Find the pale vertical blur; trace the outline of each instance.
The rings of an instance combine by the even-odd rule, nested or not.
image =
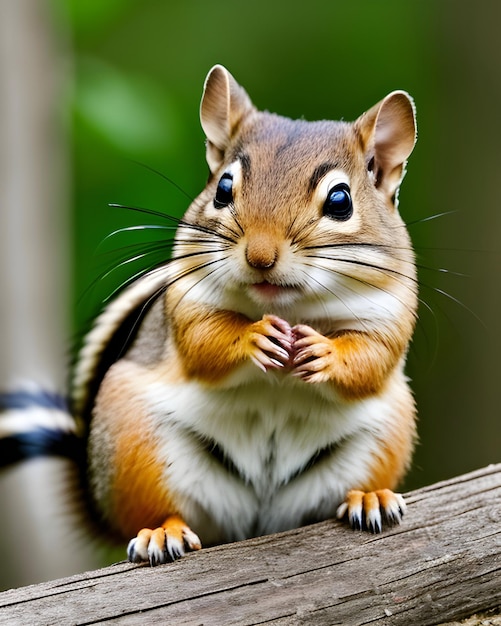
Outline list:
[[[0,5],[0,275],[1,294],[0,323],[0,380],[10,385],[24,378],[33,379],[49,385],[63,385],[65,381],[64,358],[68,323],[68,249],[69,201],[67,171],[68,150],[61,117],[62,67],[57,39],[47,4],[31,0],[1,0]]]
[[[37,0],[0,0],[0,390],[5,391],[35,383],[51,390],[65,391],[68,358],[69,314],[69,205],[67,133],[63,125],[62,99],[64,75],[63,42],[53,24],[48,4]],[[86,557],[90,549],[75,538],[82,536],[75,526],[67,505],[68,463],[60,459],[40,459],[3,471],[0,475],[0,530],[2,562],[0,569],[0,588],[22,585],[65,575],[96,565],[97,561]]]

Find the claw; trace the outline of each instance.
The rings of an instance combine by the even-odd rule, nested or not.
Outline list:
[[[253,324],[253,329],[251,332],[251,341],[252,347],[249,355],[251,359],[261,370],[265,372],[270,369],[282,368],[289,365],[291,358],[293,339],[292,329],[288,323],[277,316],[271,315],[265,315],[262,319]]]
[[[153,530],[145,528],[139,531],[138,535],[129,542],[127,549],[128,561],[135,563],[149,562],[151,566],[174,561],[183,556],[188,551],[201,549],[201,542],[197,535],[177,516],[172,516],[166,520],[163,526]]]
[[[297,325],[292,328],[294,337],[293,356],[292,363],[294,376],[306,382],[322,382],[330,379],[329,369],[332,350],[331,341],[310,327],[305,325]]]
[[[372,492],[365,492],[357,490],[352,490],[348,492],[346,499],[337,509],[336,515],[338,519],[347,518],[350,525],[353,529],[360,530],[365,529],[374,534],[379,534],[382,530],[384,524],[390,526],[399,524],[405,511],[406,507],[403,497],[399,494],[393,493],[389,488]]]

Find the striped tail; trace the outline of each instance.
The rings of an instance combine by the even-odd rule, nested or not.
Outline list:
[[[0,393],[0,467],[6,467],[21,461],[38,457],[56,456],[73,459],[80,467],[84,459],[84,439],[78,435],[76,423],[70,413],[67,399],[58,394],[38,389],[16,391]]]

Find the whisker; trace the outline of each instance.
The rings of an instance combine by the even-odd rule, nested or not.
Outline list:
[[[140,207],[130,207],[123,205],[109,205],[119,208],[128,208],[176,222],[178,227],[152,224],[146,224],[121,228],[116,230],[103,239],[98,248],[102,246],[106,240],[121,233],[150,230],[164,230],[168,231],[179,230],[179,226],[203,234],[202,238],[190,238],[183,241],[183,245],[193,245],[204,249],[180,255],[176,258],[181,259],[197,256],[201,254],[209,254],[227,249],[229,244],[233,243],[233,240],[209,228],[189,223],[169,215],[163,214],[157,211]],[[140,250],[137,254],[129,255],[122,255],[112,267],[99,274],[84,292],[81,297],[82,298],[97,284],[106,279],[112,274],[127,265],[138,261],[159,252],[165,253],[170,252],[175,243],[174,237],[153,242],[140,242],[122,247],[118,252]],[[108,301],[121,289],[154,268],[166,263],[170,260],[165,258],[155,264],[150,264],[139,272],[135,273],[132,278],[124,282],[107,297],[104,302]],[[113,250],[102,254],[108,256],[118,251]]]
[[[433,321],[435,342],[434,340],[432,349],[431,345],[431,341],[425,324],[421,316],[417,314],[417,321],[416,328],[420,329],[423,335],[425,342],[426,352],[431,355],[430,366],[434,363],[437,357],[438,353],[439,326],[437,316],[432,307],[423,298],[418,297],[419,304],[425,308],[431,316]],[[416,342],[412,341],[410,349],[416,356],[418,359],[419,357],[416,347]]]
[[[307,255],[308,258],[315,258],[338,262],[346,263],[375,270],[385,274],[392,274],[393,276],[408,280],[418,285],[418,280],[414,277],[394,269],[381,266],[365,261],[335,257],[334,256],[314,255]],[[413,268],[415,264],[409,263]]]
[[[471,315],[480,323],[484,330],[488,331],[487,327],[483,320],[470,308],[458,299],[447,292],[437,287],[428,285],[424,285],[424,286],[445,297],[453,302],[459,306]]]
[[[428,266],[422,264],[416,263],[416,268],[432,272],[442,273],[459,277],[465,278],[469,278],[472,276],[461,272],[457,272],[446,268],[436,268]]]
[[[169,226],[153,224],[142,224],[144,225],[139,225],[120,228],[113,231],[103,238],[99,245],[100,246],[109,239],[119,234],[137,231],[162,230],[173,232],[177,231],[177,227],[173,226]]]
[[[181,226],[190,227],[223,239],[235,245],[245,234],[245,231],[236,217],[234,215],[234,223],[238,230],[233,229],[229,225],[219,222],[217,227],[224,230],[222,232],[206,226],[204,227],[198,227],[198,225],[187,222],[181,222]]]
[[[161,218],[161,219],[168,220],[172,221],[178,224],[181,222],[181,219],[165,213],[155,210],[137,206],[120,204],[121,203],[110,203],[107,205],[111,208],[115,208],[133,211]]]
[[[170,251],[176,244],[175,239],[163,239],[150,242],[140,242],[128,244],[117,248],[100,253],[99,257],[109,256],[124,251],[138,249],[146,252],[164,251]],[[196,246],[200,248],[204,246],[215,246],[212,248],[205,248],[196,252],[192,252],[181,255],[175,258],[183,258],[195,254],[201,254],[211,252],[223,251],[229,248],[229,244],[225,243],[221,244],[217,239],[191,239],[183,240],[183,246]],[[105,240],[102,241],[98,249],[101,245]],[[125,256],[121,258],[127,258]]]
[[[223,263],[225,259],[218,258],[220,259],[214,259],[206,263],[199,265],[184,272],[168,283],[170,288],[174,283],[200,271],[219,263]],[[210,269],[212,270],[206,273],[196,282],[183,292],[181,296],[172,309],[172,313],[173,313],[190,291],[201,284],[203,281],[217,272],[219,268],[218,267]]]
[[[161,262],[155,266],[151,267],[147,270],[143,269],[139,271],[124,281],[118,286],[107,296],[103,299],[102,304],[104,306],[110,301],[120,292],[129,286],[137,280],[145,276],[150,273],[157,271],[163,267],[167,270],[167,268],[169,261],[165,262]],[[165,287],[166,288],[168,287],[167,283]]]
[[[333,294],[333,292],[323,285],[320,281],[316,279],[309,273],[303,268],[299,268],[302,274],[306,277],[305,292],[310,295],[313,295],[323,309],[324,315],[326,319],[329,319],[330,313],[326,303],[318,292],[309,285],[309,282],[313,280],[315,282],[325,291],[333,295],[341,301],[337,294]]]
[[[413,266],[414,266],[414,259],[403,258],[392,253],[396,250],[413,253],[414,251],[412,247],[408,246],[395,246],[386,244],[382,244],[370,242],[346,242],[344,243],[333,244],[331,243],[305,247],[304,250],[312,251],[321,250],[333,250],[337,251],[345,249],[357,249],[359,248],[372,250],[375,254],[386,253],[390,250],[392,259]],[[331,259],[336,260],[336,256]],[[330,258],[326,256],[325,258]]]
[[[115,288],[112,293],[103,300],[103,304],[105,304],[111,300],[116,294],[140,278],[151,272],[157,271],[163,267],[167,270],[170,265],[177,261],[201,255],[214,253],[212,251],[200,251],[180,256],[166,261],[161,262],[155,266],[145,270],[144,269],[138,272]],[[165,286],[166,289],[180,280],[184,277],[192,274],[200,269],[211,265],[211,264],[223,260],[221,259],[217,259],[201,264],[178,275],[168,281]]]
[[[352,280],[364,285],[381,291],[389,294],[393,296],[394,294],[380,287],[362,279],[340,271],[327,268],[319,267],[313,264],[304,264],[315,269],[323,271],[327,273],[334,273],[339,276]],[[309,274],[307,274],[309,280],[313,280],[318,284],[326,291],[341,301],[342,304],[346,307],[362,326],[365,326],[364,321],[359,317],[357,315],[337,293],[328,288],[319,281]],[[348,291],[364,298],[369,302],[373,302],[366,294],[362,294],[344,283],[342,287]],[[406,304],[399,299],[395,296],[402,304]],[[391,313],[389,309],[386,310]]]
[[[223,234],[210,228],[184,221],[185,220],[180,220],[179,223],[178,232],[182,232],[182,228],[187,228],[199,232],[217,237],[232,244],[235,244],[238,238],[237,234],[227,227],[225,227],[227,230],[233,237]]]
[[[347,259],[336,256],[316,255],[309,255],[310,257],[330,259],[334,261],[337,261],[356,264],[385,272],[390,272],[396,275],[400,275],[413,281],[412,277],[393,269],[375,265],[368,262],[361,261],[354,259]],[[415,266],[420,269],[432,272],[442,273],[462,277],[469,277],[469,275],[463,273],[440,267],[438,268],[431,267],[420,263],[416,263],[412,260],[399,258],[397,260],[410,266]]]
[[[191,202],[195,199],[189,194],[177,183],[172,179],[160,171],[156,169],[151,166],[135,160],[132,160],[135,164],[159,176],[179,191]]]
[[[407,227],[422,223],[424,223],[443,217],[455,214],[459,212],[457,209],[455,210],[445,211],[411,221],[403,224],[398,227]]]
[[[336,270],[333,270],[338,274],[347,278],[350,278],[368,287],[381,291],[390,295],[396,299],[407,309],[407,304],[393,293],[379,286],[364,280]],[[439,334],[437,317],[432,307],[422,298],[418,296],[418,302],[428,310],[434,320],[435,336]],[[411,313],[416,321],[416,326],[421,329],[427,341],[427,345],[429,346],[428,335],[426,331],[426,328],[422,320],[416,312]],[[349,288],[346,284],[346,288],[360,296],[365,297],[370,302],[371,302],[370,298],[366,295]],[[438,345],[435,343],[432,355],[432,359],[435,359],[438,352]],[[364,322],[357,316],[354,317],[364,326]],[[325,272],[334,271],[327,268],[320,268]],[[308,277],[311,281],[312,278],[308,273]],[[314,281],[323,286],[319,281]],[[386,308],[389,313],[391,313],[390,309]],[[334,293],[330,290],[326,290],[330,293]],[[332,295],[338,296],[338,294],[336,293]]]
[[[346,242],[334,243],[330,243],[322,244],[318,244],[304,247],[303,250],[329,249],[330,248],[336,249],[340,248],[363,247],[369,247],[377,250],[381,248],[390,247],[394,246],[388,246],[384,244],[369,242]]]
[[[171,221],[176,223],[178,230],[182,228],[187,228],[199,232],[213,235],[235,244],[238,233],[236,233],[226,226],[224,226],[232,237],[221,233],[202,225],[191,223],[184,220],[184,218],[178,218],[169,214],[163,213],[159,211],[143,207],[113,203],[109,203],[108,207],[129,210]],[[241,226],[239,225],[240,230],[242,230]]]
[[[100,282],[103,281],[116,271],[119,269],[137,261],[143,259],[154,252],[156,250],[148,250],[148,251],[137,254],[131,257],[128,256],[121,260],[111,268],[105,271],[98,275],[96,279],[92,282],[90,286],[85,293],[92,287],[93,287]],[[139,273],[139,277],[152,269],[148,268]],[[127,284],[131,283],[127,279]],[[109,297],[104,300],[109,301]],[[164,263],[168,263],[167,259]],[[115,294],[117,290],[112,293]]]
[[[184,227],[200,232],[216,235],[222,238],[229,239],[218,232],[198,224],[194,224],[186,221],[183,219],[155,210],[137,206],[119,204],[117,203],[111,203],[108,205],[112,208],[117,208],[129,210],[161,218],[162,219],[172,221],[176,223],[178,229]]]
[[[333,256],[309,255],[310,258],[322,258],[334,261],[354,264],[369,268],[379,272],[393,275],[395,278],[406,279],[398,281],[405,286],[405,281],[410,281],[422,288],[428,289],[449,299],[465,310],[470,314],[486,329],[486,325],[483,321],[477,314],[458,299],[444,290],[424,282],[419,278],[412,277],[391,268],[387,268],[366,262],[353,259],[349,259],[337,258]],[[442,272],[453,275],[464,276],[463,274],[453,272],[443,268],[426,268],[425,269]],[[346,273],[345,275],[375,288],[381,288],[376,285],[369,283]],[[338,270],[333,270],[341,274]],[[425,266],[419,266],[422,268]]]
[[[118,358],[121,358],[123,356],[125,348],[129,345],[130,340],[133,336],[137,328],[141,325],[143,317],[143,313],[156,298],[161,296],[162,293],[165,293],[167,286],[162,286],[153,293],[142,305],[140,309],[140,312],[137,316],[122,344],[122,346],[118,353]]]
[[[407,308],[407,303],[391,291],[364,279],[345,272],[343,272],[337,269],[323,268],[319,268],[326,272],[334,272],[336,275],[353,280],[369,288],[374,289],[391,296],[406,308]],[[347,285],[343,286],[357,295],[365,298],[369,302],[373,302],[366,294],[362,294],[351,288]],[[405,282],[401,281],[402,284],[410,290],[412,289]],[[377,269],[383,273],[385,273],[384,268],[374,268]],[[384,307],[388,313],[393,313],[389,308]],[[413,315],[416,319],[417,314],[413,312]],[[312,265],[309,266],[316,268],[318,266]],[[401,276],[405,276],[402,273]]]
[[[143,242],[134,243],[112,250],[101,252],[97,255],[97,259],[107,258],[116,256],[113,267],[108,270],[111,275],[114,269],[119,267],[119,264],[131,258],[131,262],[139,260],[138,255],[134,254],[134,257],[130,257],[130,253],[136,250],[142,253],[142,258],[157,253],[163,253],[165,256],[164,260],[168,261],[170,257],[170,253],[174,244],[174,241],[159,241],[147,243]],[[101,275],[97,279],[105,278],[105,276]]]
[[[372,248],[375,250],[399,250],[407,252],[414,252],[418,253],[419,251],[434,252],[448,252],[471,253],[479,253],[483,254],[492,252],[493,251],[479,249],[447,248],[415,245],[411,246],[397,246],[389,244],[366,242],[345,242],[343,243],[330,243],[304,247],[303,250],[328,249],[330,248],[335,249],[346,247],[347,248],[355,248],[359,247],[364,248]],[[411,260],[398,258],[404,262],[411,263]]]

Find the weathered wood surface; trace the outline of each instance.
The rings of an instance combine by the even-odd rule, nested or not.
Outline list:
[[[402,525],[378,536],[352,531],[337,522],[329,521],[294,531],[200,551],[172,564],[153,568],[122,563],[108,568],[38,585],[0,593],[0,624],[18,625],[121,624],[203,625],[210,626],[272,624],[276,626],[311,624],[322,626],[365,624],[419,626],[457,620],[477,612],[501,606],[501,468],[499,464],[407,494],[408,511]]]

